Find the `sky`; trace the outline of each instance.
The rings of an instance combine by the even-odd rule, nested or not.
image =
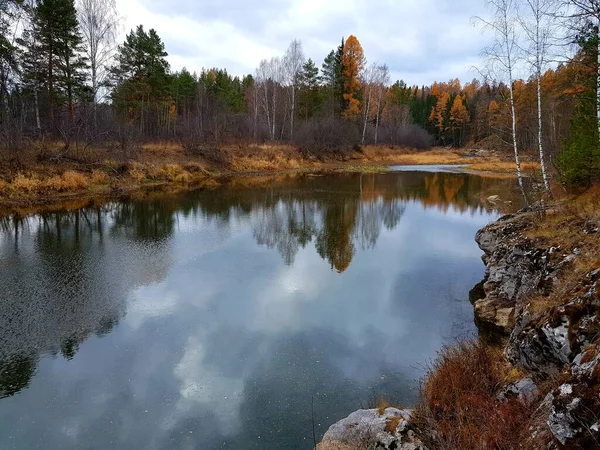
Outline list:
[[[468,82],[479,75],[473,67],[481,65],[480,53],[489,38],[472,24],[472,16],[485,16],[485,0],[169,0],[117,0],[118,10],[122,17],[121,42],[128,31],[142,23],[146,29],[154,28],[162,39],[169,54],[168,60],[173,71],[185,67],[192,72],[214,67],[224,68],[234,75],[253,74],[261,59],[282,56],[292,39],[298,39],[302,42],[306,58],[312,58],[319,67],[327,54],[339,45],[341,38],[354,34],[362,44],[368,63],[386,63],[390,69],[392,80],[402,79],[410,85],[429,85],[436,81],[446,81],[456,78]]]

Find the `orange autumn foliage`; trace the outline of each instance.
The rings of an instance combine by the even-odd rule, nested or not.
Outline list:
[[[361,82],[360,77],[364,69],[366,63],[363,50],[361,44],[355,36],[350,35],[344,45],[342,58],[344,81],[344,92],[343,96],[347,106],[343,114],[345,118],[355,118],[360,112],[360,106],[359,95],[361,88]]]

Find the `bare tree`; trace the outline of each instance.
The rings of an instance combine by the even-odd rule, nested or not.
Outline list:
[[[390,79],[389,69],[387,65],[384,64],[377,67],[376,76],[376,81],[377,89],[376,93],[377,97],[376,120],[375,129],[375,134],[374,141],[376,145],[378,143],[378,139],[380,120],[383,104],[387,90]]]
[[[78,0],[78,17],[86,48],[86,56],[89,60],[92,86],[94,123],[96,124],[97,120],[96,104],[99,100],[99,91],[107,76],[106,66],[113,55],[115,48],[115,42],[118,24],[120,19],[118,15],[115,0]]]
[[[556,23],[554,19],[556,14],[557,2],[554,0],[525,0],[525,6],[527,10],[527,15],[521,21],[527,43],[526,51],[536,81],[537,95],[538,139],[538,144],[539,156],[544,184],[546,191],[550,194],[550,188],[548,176],[545,163],[543,139],[542,110],[542,73],[547,66],[549,61],[551,47],[553,46],[553,38],[556,34]]]
[[[515,0],[489,0],[487,6],[493,17],[488,20],[475,16],[475,21],[494,33],[494,42],[482,52],[493,70],[498,70],[506,77],[508,84],[512,126],[511,134],[519,185],[523,190],[523,184],[519,153],[517,144],[515,103],[513,86],[516,64],[520,57],[516,24],[517,9]]]
[[[294,129],[294,122],[296,111],[296,98],[300,82],[300,78],[305,59],[301,41],[294,39],[290,44],[283,58],[283,66],[286,83],[290,86],[290,103],[291,107],[290,126],[290,138],[293,139]]]
[[[370,113],[372,95],[373,89],[373,85],[375,81],[377,74],[378,67],[376,62],[372,64],[372,65],[366,68],[362,76],[363,80],[362,80],[364,88],[364,99],[363,104],[364,108],[363,123],[362,137],[361,141],[361,145],[365,144],[366,129]]]

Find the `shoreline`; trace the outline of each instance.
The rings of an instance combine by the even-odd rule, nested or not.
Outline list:
[[[84,205],[98,198],[109,200],[149,192],[176,192],[215,188],[231,177],[252,178],[271,176],[320,175],[340,173],[383,173],[391,171],[395,167],[409,167],[418,170],[427,167],[442,167],[444,171],[499,177],[513,177],[513,161],[503,161],[491,154],[479,152],[475,157],[456,150],[439,150],[419,151],[408,149],[393,149],[377,147],[363,150],[341,160],[333,158],[321,161],[303,160],[289,149],[285,155],[278,148],[275,155],[267,156],[272,160],[269,167],[256,156],[238,155],[234,153],[228,165],[224,166],[206,160],[188,157],[182,154],[166,153],[159,158],[146,155],[139,160],[123,163],[107,162],[103,164],[88,164],[65,160],[57,164],[44,163],[40,164],[20,165],[18,170],[7,168],[0,172],[0,217],[16,214],[21,215],[45,210],[69,208],[67,203]],[[536,163],[530,163],[529,170],[536,170]]]

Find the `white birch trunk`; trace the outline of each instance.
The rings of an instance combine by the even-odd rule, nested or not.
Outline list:
[[[547,173],[545,165],[544,153],[543,146],[543,136],[542,113],[541,83],[541,72],[542,71],[538,70],[537,79],[537,96],[538,118],[538,139],[539,155],[543,179],[545,188],[548,193],[550,192],[550,187]]]
[[[361,145],[365,145],[365,140],[367,124],[368,120],[369,112],[370,108],[371,98],[372,87],[369,85],[367,89],[368,89],[367,101],[365,111],[364,117],[364,121],[362,135]]]

